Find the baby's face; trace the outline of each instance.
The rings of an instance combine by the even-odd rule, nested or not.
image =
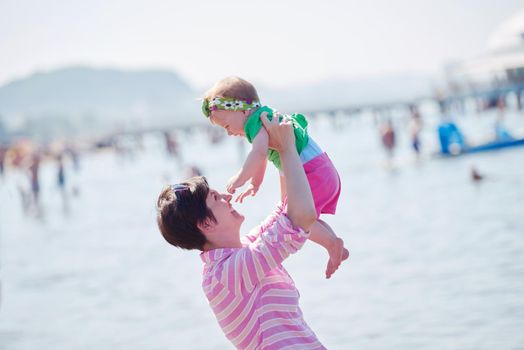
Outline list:
[[[212,110],[210,116],[211,122],[222,127],[227,131],[228,135],[239,136],[245,136],[244,125],[248,115],[246,111],[215,110]]]

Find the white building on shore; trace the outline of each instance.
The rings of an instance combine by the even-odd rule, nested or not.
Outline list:
[[[504,22],[494,31],[489,40],[486,54],[478,57],[449,65],[445,67],[445,76],[448,83],[448,95],[499,95],[513,92],[520,96],[524,89],[524,8]]]

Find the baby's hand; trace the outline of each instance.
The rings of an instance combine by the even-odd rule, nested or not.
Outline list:
[[[236,189],[243,185],[238,183],[238,176],[236,175],[232,177],[231,177],[226,186],[226,189],[228,193],[233,194],[235,193]]]
[[[237,202],[243,203],[243,200],[248,196],[255,196],[258,191],[259,187],[260,186],[255,186],[255,185],[251,183],[247,188],[247,189],[242,192],[236,199],[235,202],[239,203]]]

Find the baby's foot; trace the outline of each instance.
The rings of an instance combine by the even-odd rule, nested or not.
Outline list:
[[[342,239],[338,238],[335,243],[328,251],[330,257],[326,269],[326,278],[329,279],[338,268],[342,261],[346,260],[349,256],[349,251],[344,247],[344,243]]]

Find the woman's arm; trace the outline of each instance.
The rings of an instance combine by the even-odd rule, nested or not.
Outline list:
[[[270,137],[269,143],[269,147],[276,150],[280,156],[287,194],[287,214],[294,226],[300,227],[307,232],[310,227],[317,219],[317,215],[311,191],[301,162],[295,144],[295,139],[292,125],[290,121],[285,118],[280,124],[277,117],[270,122],[267,118],[267,114],[262,113],[260,117]]]
[[[282,175],[280,175],[280,191],[281,201],[283,201],[286,196],[286,190],[285,177]]]

